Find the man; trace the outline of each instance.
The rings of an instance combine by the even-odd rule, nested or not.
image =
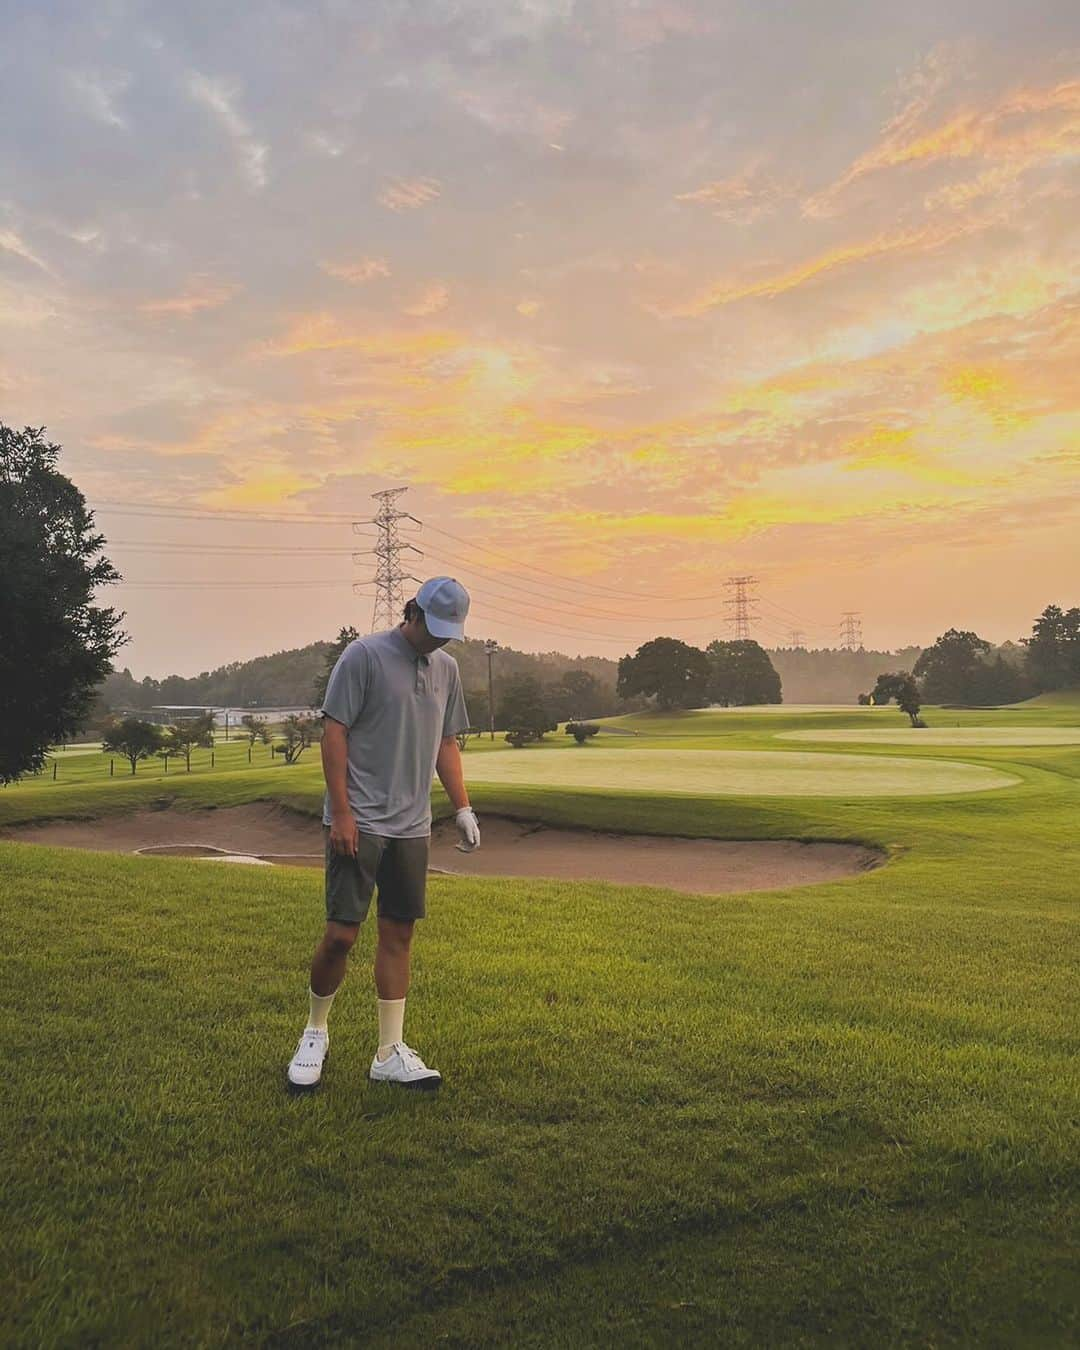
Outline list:
[[[329,1047],[328,1013],[344,976],[347,958],[377,887],[378,932],[374,969],[379,1025],[378,1045],[368,1077],[420,1089],[438,1088],[442,1077],[403,1041],[403,1027],[414,923],[425,915],[425,888],[431,827],[430,788],[436,771],[455,809],[463,852],[479,847],[479,826],[468,800],[456,735],[469,725],[456,659],[441,650],[448,640],[463,638],[470,596],[454,578],[440,576],[427,580],[405,608],[405,622],[390,630],[361,637],[346,646],[330,675],[322,707],[324,730],[321,746],[326,788],[323,813],[327,925],[311,965],[309,1019],[286,1074],[292,1090],[312,1089],[319,1083]]]

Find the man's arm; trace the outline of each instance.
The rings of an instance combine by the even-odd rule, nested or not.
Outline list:
[[[442,737],[436,761],[436,772],[455,810],[459,810],[470,805],[464,781],[463,769],[460,751],[455,736]]]
[[[349,806],[346,785],[347,747],[348,727],[327,715],[324,719],[323,734],[321,740],[321,755],[331,814],[330,841],[332,850],[355,857],[357,828]]]

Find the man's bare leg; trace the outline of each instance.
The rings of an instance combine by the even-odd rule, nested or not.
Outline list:
[[[345,975],[348,954],[359,932],[359,924],[348,924],[328,921],[324,935],[314,955],[311,968],[310,983],[312,992],[321,997],[330,996],[339,988]]]
[[[410,951],[414,922],[378,917],[378,934],[374,968],[374,977],[378,997],[383,1000],[400,1000],[406,997],[410,981]]]

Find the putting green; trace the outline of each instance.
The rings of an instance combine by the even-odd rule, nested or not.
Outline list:
[[[466,779],[471,782],[657,791],[667,793],[774,796],[918,796],[981,791],[1015,785],[1017,777],[994,769],[947,760],[868,755],[778,751],[646,750],[607,751],[596,746],[539,749],[466,757]]]
[[[910,747],[924,745],[984,746],[1036,746],[1080,744],[1080,727],[1028,727],[1010,726],[990,727],[914,728],[901,726],[886,728],[823,730],[797,730],[775,733],[778,739],[900,744]]]

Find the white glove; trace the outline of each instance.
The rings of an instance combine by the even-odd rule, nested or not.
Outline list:
[[[455,847],[462,852],[470,852],[479,847],[480,841],[479,825],[475,813],[471,807],[466,807],[456,811],[456,820],[461,840]]]

